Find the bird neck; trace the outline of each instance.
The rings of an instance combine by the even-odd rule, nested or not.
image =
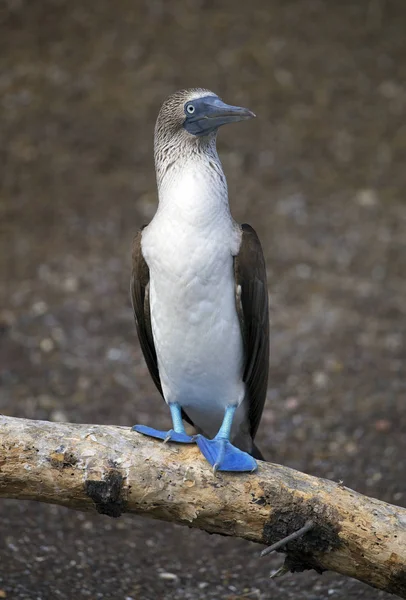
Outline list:
[[[215,137],[204,140],[200,139],[192,140],[188,143],[167,145],[165,149],[155,145],[155,162],[159,200],[158,212],[172,213],[177,219],[200,228],[208,226],[216,219],[231,219],[228,197],[227,183],[217,151]]]

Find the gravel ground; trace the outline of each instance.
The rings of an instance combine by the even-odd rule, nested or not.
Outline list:
[[[128,292],[131,240],[139,226],[152,218],[156,205],[152,149],[153,124],[162,99],[178,88],[196,86],[212,88],[228,102],[249,106],[259,118],[220,132],[219,147],[229,183],[234,218],[253,224],[262,239],[268,267],[271,299],[272,348],[269,397],[257,441],[269,460],[337,481],[372,496],[406,507],[406,368],[406,205],[404,194],[406,187],[406,8],[403,0],[377,0],[333,3],[326,0],[223,1],[197,0],[148,1],[6,0],[0,6],[0,384],[0,412],[30,418],[129,425],[139,421],[164,426],[169,417],[147,373],[136,338]],[[135,600],[220,599],[384,600],[390,596],[334,574],[303,573],[272,582],[268,574],[280,565],[282,557],[258,560],[258,546],[135,517],[113,520],[34,503],[10,501],[0,503],[0,597],[15,600],[92,599]]]

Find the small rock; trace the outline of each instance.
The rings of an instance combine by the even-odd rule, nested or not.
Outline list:
[[[376,191],[372,189],[361,189],[356,193],[355,200],[358,205],[365,207],[372,207],[378,205],[378,197]]]
[[[67,415],[61,410],[56,409],[51,412],[50,416],[50,420],[54,422],[67,422],[68,420]]]
[[[37,316],[41,316],[47,312],[48,310],[48,305],[43,300],[36,302],[32,305],[32,312]]]
[[[345,444],[345,451],[348,455],[352,456],[356,454],[358,450],[358,446],[352,441],[350,441]]]
[[[292,411],[298,408],[299,403],[297,398],[295,397],[290,397],[286,399],[285,404],[286,408],[291,411]]]
[[[107,353],[107,359],[113,361],[117,361],[121,359],[122,355],[123,354],[121,350],[117,348],[110,348]]]
[[[375,472],[369,479],[368,481],[372,484],[379,482],[382,478],[382,473],[380,472]]]
[[[315,386],[321,389],[323,389],[327,387],[328,383],[328,378],[327,374],[321,371],[318,371],[313,374],[313,382]]]
[[[67,292],[75,292],[77,291],[79,286],[78,284],[78,280],[76,277],[70,276],[64,280],[63,285],[63,289]]]
[[[374,427],[375,425],[375,430],[379,432],[386,432],[390,430],[391,428],[391,423],[389,420],[385,419],[379,419],[375,422]]]
[[[178,577],[176,574],[168,572],[160,572],[159,574],[159,578],[164,580],[171,581],[175,581],[179,578]]]
[[[209,583],[207,582],[199,582],[198,584],[198,588],[200,589],[204,589],[209,586]]]
[[[40,347],[43,352],[47,353],[51,352],[54,348],[55,346],[53,340],[50,338],[43,338],[40,343]]]

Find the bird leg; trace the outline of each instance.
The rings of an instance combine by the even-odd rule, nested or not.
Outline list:
[[[233,446],[229,440],[233,418],[237,407],[235,406],[227,406],[222,424],[215,438],[209,440],[201,435],[196,436],[196,442],[200,450],[206,459],[213,468],[213,472],[220,471],[230,471],[251,472],[256,470],[257,466],[255,459],[245,452]]]
[[[169,403],[173,425],[172,429],[168,431],[162,431],[143,425],[136,425],[131,428],[133,430],[144,435],[164,440],[164,442],[191,443],[195,443],[195,436],[189,436],[186,432],[183,423],[181,409],[180,405],[177,403]]]

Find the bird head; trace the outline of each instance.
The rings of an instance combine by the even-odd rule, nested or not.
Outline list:
[[[215,135],[219,127],[226,124],[249,119],[255,117],[254,113],[245,108],[226,104],[215,94],[207,89],[197,89],[181,90],[168,97],[161,107],[156,124],[155,133],[156,138],[167,138],[171,136],[180,136],[191,140]]]

